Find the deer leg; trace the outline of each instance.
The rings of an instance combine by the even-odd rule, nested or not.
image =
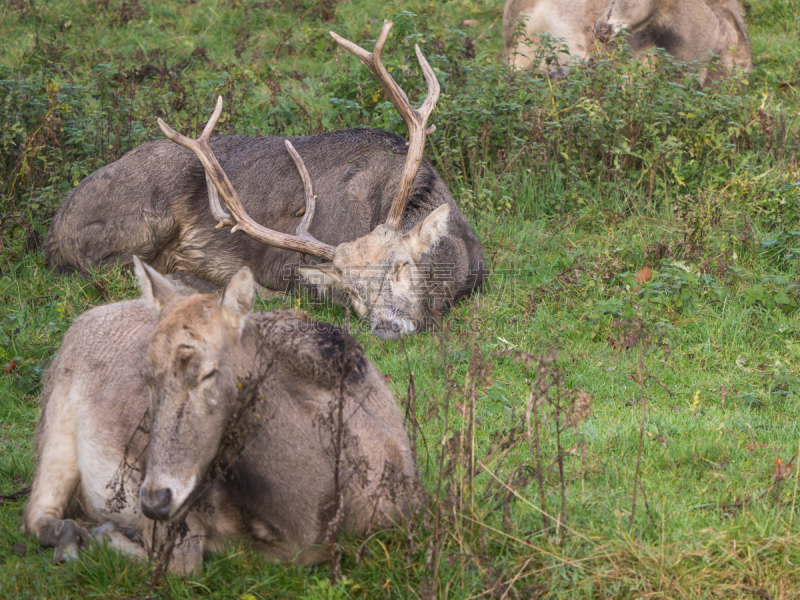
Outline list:
[[[40,443],[38,463],[28,504],[25,509],[23,523],[24,531],[36,536],[44,547],[57,547],[56,562],[74,557],[86,532],[73,521],[63,520],[68,505],[80,481],[74,422],[64,411],[56,411],[56,414],[49,415],[39,433]]]
[[[147,555],[142,540],[141,533],[137,530],[128,530],[124,532],[119,529],[113,522],[110,521],[91,530],[92,541],[104,543],[115,550],[139,559],[146,559]]]
[[[89,540],[90,536],[86,529],[73,520],[51,519],[40,523],[37,538],[44,547],[55,547],[54,558],[54,563],[58,564],[64,562],[77,559],[79,548]]]
[[[55,548],[54,560],[56,564],[68,561],[77,560],[79,549],[90,543],[97,542],[104,543],[115,550],[140,559],[146,559],[146,553],[141,540],[141,536],[138,536],[139,542],[129,538],[125,533],[121,532],[112,521],[93,529],[89,532],[75,521],[70,519],[62,520],[54,519],[42,523],[39,530],[38,538],[42,545]]]

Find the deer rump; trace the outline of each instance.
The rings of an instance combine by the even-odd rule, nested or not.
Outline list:
[[[106,538],[113,548],[141,557],[157,554],[169,535],[177,536],[170,569],[183,574],[200,567],[204,553],[218,549],[230,540],[246,541],[272,559],[307,564],[330,558],[329,545],[338,528],[364,534],[372,527],[395,524],[423,493],[401,414],[389,389],[354,339],[334,327],[290,311],[249,314],[254,294],[251,274],[245,268],[232,279],[221,299],[213,295],[177,296],[166,279],[138,262],[136,268],[144,293],[142,299],[106,305],[83,314],[71,327],[45,379],[36,445],[36,471],[22,526],[45,546],[56,546],[56,562],[77,557],[78,549],[94,537]],[[71,518],[106,524],[90,533]],[[170,534],[160,522],[178,522]],[[340,467],[335,464],[337,438],[340,442]]]

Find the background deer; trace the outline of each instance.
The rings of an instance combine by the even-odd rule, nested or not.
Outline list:
[[[575,58],[586,59],[592,48],[594,37],[593,25],[606,6],[607,0],[506,0],[503,16],[503,27],[505,43],[504,61],[517,68],[534,68],[553,77],[562,77],[568,72],[569,66]],[[562,46],[566,46],[566,53],[559,51],[555,52],[555,61],[548,64],[542,45],[541,34],[548,34],[552,36],[555,50],[561,50]]]
[[[700,72],[701,85],[706,85],[709,81],[728,74],[732,69],[751,70],[753,65],[750,43],[740,4],[735,0],[610,0],[596,24],[597,35],[605,41],[614,37],[624,30],[630,33],[629,39],[635,53],[654,47],[662,48],[681,61],[710,61],[710,53],[718,56],[716,63],[721,69],[702,68]]]
[[[725,75],[733,67],[748,70],[752,68],[750,45],[740,7],[735,0],[506,0],[503,19],[506,62],[518,68],[534,68],[555,77],[565,75],[574,59],[588,59],[596,37],[605,43],[625,29],[629,34],[627,40],[634,52],[639,53],[654,47],[663,48],[682,62],[707,61],[710,53],[719,55],[719,62],[725,68],[714,76]],[[556,52],[555,61],[548,64],[542,53],[541,34],[549,34],[555,38],[555,49],[565,45],[567,52]],[[701,83],[705,85],[709,79],[708,68],[702,68]]]
[[[136,254],[163,273],[183,272],[221,287],[243,266],[250,267],[258,283],[273,290],[286,290],[296,285],[300,276],[336,300],[350,302],[359,315],[369,319],[371,331],[385,339],[424,329],[454,302],[480,286],[484,276],[482,246],[438,174],[423,157],[428,118],[438,98],[440,88],[433,71],[417,47],[417,54],[430,91],[421,108],[416,111],[381,63],[381,54],[392,24],[386,21],[372,54],[332,33],[336,41],[367,63],[409,128],[409,142],[381,130],[355,129],[305,137],[210,136],[220,107],[193,151],[202,150],[201,163],[191,153],[166,140],[146,143],[82,180],[56,213],[46,241],[48,263],[57,269],[82,271],[129,263]],[[307,167],[307,177],[301,181],[296,164],[283,142],[289,140]],[[230,214],[213,198],[216,187]],[[312,182],[318,197],[312,211],[313,193],[307,194]],[[215,227],[235,223],[232,233]],[[186,138],[174,134],[171,138],[186,145]]]
[[[139,546],[118,531],[131,529],[133,539],[151,540],[152,523],[147,518],[175,522],[185,518],[171,569],[186,573],[201,564],[203,554],[232,539],[247,539],[271,558],[309,563],[329,558],[328,544],[339,527],[364,534],[370,526],[391,524],[410,508],[422,492],[410,444],[394,396],[354,339],[335,328],[292,312],[250,313],[255,293],[251,271],[245,267],[232,278],[222,295],[179,296],[165,277],[134,259],[143,297],[96,308],[79,317],[70,329],[45,379],[40,422],[36,438],[36,472],[23,526],[46,546],[56,546],[56,561],[76,556],[78,548],[92,536],[70,517],[113,523],[100,529],[116,548],[141,556],[153,549]]]

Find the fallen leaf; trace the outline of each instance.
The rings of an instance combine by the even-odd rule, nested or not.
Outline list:
[[[6,365],[4,369],[4,373],[7,375],[14,371],[17,367],[18,364],[17,359],[13,359],[10,363]]]
[[[392,381],[392,377],[390,373],[389,375],[388,373],[383,375],[384,379],[387,383],[390,383]]]
[[[745,449],[747,452],[751,452],[759,448],[766,448],[769,446],[766,444],[759,444],[755,442],[748,442],[750,443],[746,444]]]
[[[793,457],[788,463],[784,463],[782,459],[778,458],[775,462],[775,469],[773,473],[773,478],[776,483],[782,481],[790,472],[792,468],[793,464]]]
[[[636,272],[635,278],[638,284],[636,290],[637,291],[639,290],[642,283],[649,281],[652,277],[652,272],[649,267],[645,267]]]
[[[610,337],[608,337],[607,340],[611,346],[615,351],[619,351],[619,346],[617,342],[617,341]]]
[[[622,344],[623,348],[627,350],[632,348],[636,346],[641,339],[636,335],[632,335],[624,340],[623,340]]]
[[[473,19],[469,19],[462,21],[462,25],[466,27],[475,27],[478,25],[478,21]]]

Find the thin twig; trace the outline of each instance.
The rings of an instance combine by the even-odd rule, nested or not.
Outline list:
[[[340,478],[343,446],[343,433],[344,387],[346,362],[349,338],[344,336],[344,348],[341,355],[340,368],[339,395],[337,404],[336,429],[334,444],[334,509],[332,522],[328,524],[331,546],[331,585],[336,584],[341,577],[341,554],[338,544],[338,529],[343,497]]]
[[[547,517],[544,487],[543,473],[541,463],[540,441],[539,437],[537,401],[533,390],[531,390],[528,406],[526,412],[527,430],[529,443],[529,447],[535,467],[539,488],[541,507],[541,512],[544,530],[549,529],[549,522]],[[533,437],[531,435],[530,418],[533,413],[534,423]]]
[[[800,473],[800,437],[799,435],[798,444],[797,465],[795,471],[795,481],[793,493],[792,505],[788,529],[788,533],[791,534],[795,505],[796,498],[798,485],[798,473]]]
[[[648,379],[652,379],[656,381],[671,397],[674,397],[674,394],[656,377],[648,372],[647,380]]]
[[[643,447],[643,436],[646,413],[646,403],[644,391],[644,383],[645,379],[644,375],[645,369],[642,355],[640,353],[639,360],[640,371],[639,375],[640,393],[640,400],[642,407],[642,416],[640,425],[636,467],[633,486],[632,499],[632,504],[629,529],[632,529],[634,520],[636,505],[638,486],[638,481],[640,470],[642,449]]]

